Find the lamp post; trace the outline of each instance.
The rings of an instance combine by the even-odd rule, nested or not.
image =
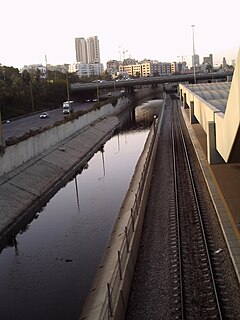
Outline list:
[[[100,100],[99,95],[99,84],[97,82],[97,102],[101,101]]]
[[[67,94],[68,104],[70,108],[70,99],[69,86],[68,71],[67,69],[66,72],[66,80],[67,90]]]
[[[32,112],[34,112],[34,102],[33,95],[32,80],[32,76],[30,79],[30,92],[31,98]]]
[[[4,146],[4,142],[2,128],[2,121],[1,110],[1,106],[0,108],[0,146]]]
[[[193,48],[193,61],[194,75],[194,84],[196,84],[196,77],[195,62],[195,50],[194,35],[194,29],[195,25],[191,25],[192,29],[192,34]]]

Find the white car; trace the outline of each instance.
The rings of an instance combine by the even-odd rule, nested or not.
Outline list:
[[[49,118],[49,113],[47,112],[43,112],[40,116],[41,119]]]

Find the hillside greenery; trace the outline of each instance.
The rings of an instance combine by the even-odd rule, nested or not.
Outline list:
[[[64,72],[47,70],[47,74],[45,78],[42,78],[40,71],[36,69],[20,72],[18,68],[3,66],[0,63],[0,105],[2,120],[5,120],[38,111],[60,107],[63,101],[67,100],[68,95],[67,92],[67,79],[70,85],[71,82],[90,82],[100,77],[93,75],[90,77],[84,77],[80,79],[75,73],[68,73]],[[106,73],[100,78],[105,79],[109,79],[110,75]]]

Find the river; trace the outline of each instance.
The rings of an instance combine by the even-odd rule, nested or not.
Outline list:
[[[0,320],[44,320],[48,319],[77,320],[79,316],[99,264],[112,228],[126,193],[138,159],[143,149],[150,128],[135,125],[124,128],[110,139],[104,145],[90,160],[85,168],[54,195],[52,199],[37,213],[32,221],[15,237],[11,243],[3,249],[0,255]]]

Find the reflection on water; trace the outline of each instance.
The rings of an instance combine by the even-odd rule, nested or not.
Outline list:
[[[0,319],[15,320],[59,319],[64,320],[78,319],[79,315],[102,255],[113,225],[129,185],[137,161],[141,153],[149,130],[143,129],[119,133],[106,142],[103,148],[95,154],[83,171],[79,174],[63,188],[57,192],[32,222],[20,233],[14,239],[11,247],[4,248],[0,256]]]
[[[163,100],[157,99],[155,100],[153,100],[145,102],[142,104],[136,107],[135,112],[135,120],[137,124],[149,124],[151,123],[154,116],[159,114],[160,108],[162,106]]]

